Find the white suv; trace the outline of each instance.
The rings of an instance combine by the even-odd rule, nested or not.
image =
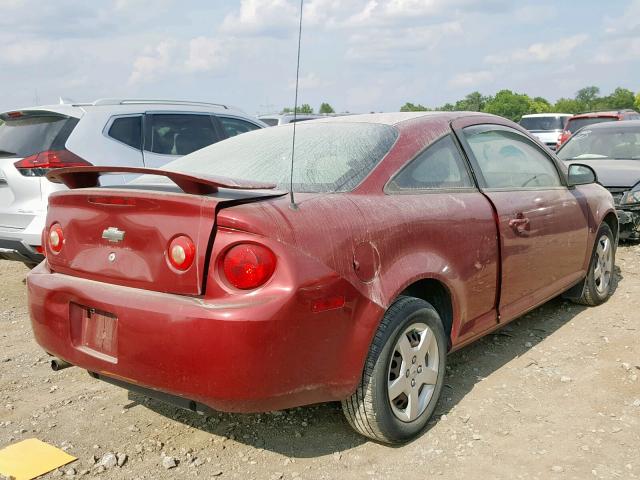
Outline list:
[[[41,235],[44,224],[49,193],[66,187],[48,181],[44,176],[51,168],[96,165],[132,166],[157,168],[177,158],[226,138],[266,126],[263,122],[237,109],[223,105],[198,102],[151,100],[102,99],[88,104],[66,104],[29,108],[0,113],[0,259],[18,260],[32,266],[42,260]],[[109,184],[124,183],[135,177],[124,175],[107,177]]]
[[[529,131],[550,149],[555,151],[557,144],[571,114],[557,113],[545,113],[543,114],[533,114],[523,115],[519,123],[524,128]]]

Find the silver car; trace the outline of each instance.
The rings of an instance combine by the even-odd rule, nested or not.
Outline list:
[[[550,149],[555,151],[557,143],[568,120],[573,115],[561,113],[545,113],[541,114],[533,114],[523,115],[519,123],[524,128],[528,130]]]
[[[133,166],[157,168],[177,158],[226,138],[266,126],[263,122],[237,109],[224,105],[196,102],[158,100],[102,99],[94,102],[35,107],[0,113],[0,259],[19,260],[31,266],[42,260],[41,233],[44,226],[48,196],[52,192],[66,187],[49,182],[44,176],[50,169],[70,166],[97,165]],[[109,177],[105,184],[125,183],[133,178],[122,175]]]

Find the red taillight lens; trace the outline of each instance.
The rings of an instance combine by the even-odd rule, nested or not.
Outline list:
[[[13,164],[20,172],[23,176],[43,176],[51,169],[68,167],[91,166],[91,163],[72,153],[66,150],[58,150],[54,151],[45,151],[25,158]]]
[[[276,258],[274,253],[269,249],[263,246],[255,244],[240,244],[231,248],[225,255],[223,261],[223,267],[224,275],[231,285],[239,289],[246,290],[256,288],[266,283],[272,275],[276,266]]]
[[[189,237],[183,235],[174,238],[169,245],[167,254],[169,262],[173,267],[181,271],[185,271],[189,269],[193,263],[195,258],[195,246],[193,242]]]
[[[58,224],[54,224],[49,228],[48,238],[48,242],[50,250],[54,253],[59,253],[63,247],[64,241],[64,237],[62,227]]]

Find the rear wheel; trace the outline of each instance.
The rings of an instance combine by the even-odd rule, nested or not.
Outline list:
[[[425,427],[435,408],[442,389],[445,369],[447,342],[442,323],[436,310],[426,301],[412,297],[401,297],[391,305],[378,328],[367,358],[361,381],[355,393],[342,402],[343,411],[351,426],[360,433],[375,440],[390,443],[399,443],[407,441],[418,435]]]
[[[598,305],[606,301],[610,296],[613,289],[615,258],[615,253],[616,247],[614,243],[614,236],[610,228],[607,224],[602,224],[600,227],[596,237],[596,243],[593,250],[588,273],[583,283],[581,296],[575,299],[576,303],[592,306]]]

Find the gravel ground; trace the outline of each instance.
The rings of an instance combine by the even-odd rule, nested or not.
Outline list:
[[[75,367],[55,373],[48,366],[48,359],[32,338],[26,305],[25,266],[0,260],[0,448],[26,438],[36,437],[57,446],[78,457],[77,461],[44,477],[125,479],[202,478],[274,479],[305,478],[423,478],[621,479],[640,478],[640,268],[640,246],[628,245],[618,249],[618,287],[611,301],[597,308],[586,308],[556,299],[471,346],[450,356],[444,393],[428,432],[410,444],[393,448],[367,441],[350,430],[337,403],[258,415],[215,414],[202,417],[89,378],[87,373]]]

